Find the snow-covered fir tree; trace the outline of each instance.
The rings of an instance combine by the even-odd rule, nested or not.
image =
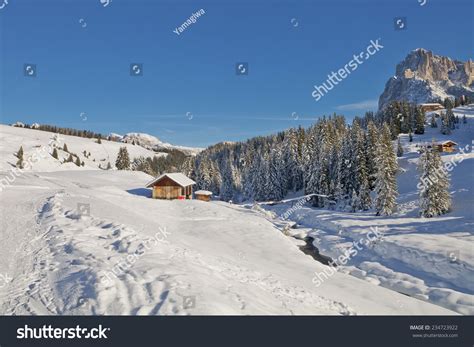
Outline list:
[[[377,129],[373,121],[369,121],[367,128],[366,138],[367,158],[367,165],[368,173],[369,187],[372,191],[375,187],[376,169],[377,167],[376,162],[376,158],[375,154],[376,152],[379,134]]]
[[[417,134],[424,134],[425,124],[425,114],[421,107],[417,106],[415,109],[415,128],[414,133]]]
[[[392,146],[390,129],[387,124],[384,124],[378,144],[376,152],[377,170],[375,185],[376,198],[375,203],[376,215],[390,215],[394,212],[396,205],[396,199],[398,194],[397,187],[396,174],[398,170],[398,165],[396,156]]]
[[[266,185],[267,196],[266,198],[270,200],[279,200],[283,199],[287,192],[288,183],[287,182],[287,176],[288,172],[283,159],[283,153],[280,145],[276,145],[271,152],[268,165],[268,175]]]
[[[23,164],[24,157],[23,159],[24,153],[24,151],[22,146],[20,146],[19,150],[18,150],[16,155],[18,159],[16,163],[16,167],[22,169],[24,168],[24,162]]]
[[[130,168],[130,161],[128,151],[126,147],[121,147],[118,154],[115,165],[116,166],[118,170],[129,170]]]
[[[221,172],[222,181],[220,189],[220,196],[222,200],[227,201],[232,200],[234,196],[235,192],[235,187],[233,179],[233,171],[232,164],[227,157],[224,161],[223,166]]]
[[[419,185],[420,211],[420,215],[428,218],[444,214],[451,210],[451,198],[449,190],[450,181],[448,172],[443,167],[443,163],[439,153],[435,148],[434,144],[429,148],[424,148],[419,159],[420,181]]]

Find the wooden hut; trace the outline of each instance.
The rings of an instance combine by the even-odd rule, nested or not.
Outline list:
[[[423,112],[428,112],[435,111],[439,110],[444,109],[444,106],[438,103],[424,103],[419,105],[421,108]]]
[[[449,140],[438,143],[437,142],[436,146],[439,152],[455,152],[456,150],[455,145],[456,147],[457,143],[453,141]]]
[[[427,144],[426,147],[430,149],[432,148],[438,151],[439,152],[454,152],[456,151],[456,147],[454,146],[458,145],[456,142],[449,140],[441,142],[432,142],[431,144]]]
[[[192,199],[192,193],[193,195],[192,186],[196,183],[185,175],[181,173],[165,173],[148,183],[146,186],[148,188],[153,187],[152,198],[159,199]]]
[[[212,192],[204,190],[199,190],[194,193],[197,200],[208,201],[206,202],[210,201],[212,194]]]

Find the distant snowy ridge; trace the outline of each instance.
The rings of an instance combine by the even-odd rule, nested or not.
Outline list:
[[[182,152],[187,155],[196,155],[204,149],[202,148],[194,147],[190,147],[175,145],[169,143],[163,142],[156,137],[145,133],[141,133],[133,132],[122,135],[112,132],[105,138],[110,141],[127,143],[140,146],[146,149],[151,150],[156,152],[160,152],[164,150],[178,150]],[[28,125],[22,122],[18,121],[10,125],[14,127],[35,129],[39,129],[41,124],[37,123],[33,123],[32,125]],[[98,137],[99,133],[91,136],[94,137]],[[77,131],[82,132],[81,129]]]
[[[471,60],[464,62],[452,59],[448,57],[436,55],[429,51],[422,48],[418,48],[409,53],[405,59],[397,65],[395,76],[391,77],[387,82],[384,90],[379,99],[379,109],[383,109],[386,105],[392,101],[407,101],[419,104],[420,103],[432,102],[449,97],[459,97],[463,95],[474,97],[474,64]]]
[[[170,150],[174,149],[179,150],[189,155],[194,155],[202,151],[202,148],[197,148],[181,146],[174,145],[167,143],[163,142],[156,137],[145,133],[135,133],[134,132],[125,134],[121,139],[121,142],[135,144],[154,151],[159,151],[165,149]],[[116,137],[118,137],[121,135],[116,134],[112,134]]]

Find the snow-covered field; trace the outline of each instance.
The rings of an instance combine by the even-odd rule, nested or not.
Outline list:
[[[367,235],[376,231],[381,236],[357,252],[346,265],[339,267],[339,272],[350,274],[373,284],[394,290],[435,304],[463,314],[474,315],[474,149],[474,106],[454,108],[456,116],[466,115],[467,124],[460,123],[451,135],[442,135],[438,128],[427,127],[424,135],[414,135],[413,142],[409,143],[407,135],[401,135],[405,154],[399,161],[401,172],[398,177],[399,194],[398,203],[398,213],[389,217],[375,217],[373,211],[362,213],[352,213],[315,209],[304,205],[293,212],[288,219],[298,223],[299,228],[287,230],[289,234],[300,238],[310,235],[314,240],[314,244],[322,254],[335,259],[343,254],[356,242],[368,239]],[[446,215],[434,218],[420,218],[417,189],[418,179],[417,165],[419,145],[434,141],[443,141],[448,139],[455,141],[458,149],[463,148],[466,153],[462,155],[459,151],[441,156],[444,162],[451,161],[457,164],[451,170],[451,189],[453,201],[453,211]],[[289,209],[296,205],[298,201],[292,200],[286,203],[272,206],[262,205],[267,211],[266,217],[278,225],[282,225],[282,218]],[[332,282],[331,278],[324,282]]]
[[[86,149],[96,159],[79,168],[72,164],[61,164],[48,156],[18,175],[11,176],[15,153],[22,144],[26,157],[38,148],[47,144],[54,134],[0,125],[0,178],[13,177],[12,182],[3,186],[0,195],[0,314],[140,314],[144,315],[221,314],[320,314],[335,315],[398,314],[409,315],[469,313],[472,306],[472,288],[467,280],[472,277],[472,255],[466,253],[472,245],[472,216],[465,215],[470,206],[437,220],[420,220],[416,216],[415,196],[407,190],[414,181],[402,187],[403,208],[399,215],[389,218],[376,218],[368,214],[348,214],[304,208],[291,215],[303,223],[313,223],[311,216],[318,216],[315,233],[320,235],[323,253],[337,246],[336,238],[347,241],[364,232],[369,225],[387,226],[388,230],[379,248],[375,247],[349,273],[337,272],[319,286],[314,284],[315,275],[328,268],[298,249],[302,242],[283,234],[265,214],[242,206],[219,202],[152,200],[144,186],[151,176],[138,172],[97,169],[97,160],[114,157],[122,144],[104,142],[101,146],[88,139],[65,137],[69,150],[78,154]],[[469,184],[460,182],[455,188],[455,205],[470,199]],[[460,250],[459,265],[447,262],[445,252],[451,249]],[[138,146],[127,145],[132,157],[152,153]],[[468,170],[459,168],[453,173],[467,178]],[[440,254],[444,255],[437,266],[433,261]],[[339,225],[343,226],[344,234],[335,233]],[[371,280],[360,279],[364,272]]]

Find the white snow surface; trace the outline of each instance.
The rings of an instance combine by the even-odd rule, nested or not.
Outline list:
[[[152,177],[140,172],[95,169],[88,161],[86,168],[66,167],[49,158],[43,159],[18,175],[12,176],[13,153],[22,145],[26,156],[38,146],[46,145],[53,134],[34,130],[1,126],[0,130],[1,142],[0,179],[10,178],[10,183],[3,184],[0,195],[0,272],[3,281],[0,286],[0,314],[15,315],[53,314],[88,315],[100,314],[137,315],[290,314],[346,315],[387,314],[422,315],[456,314],[456,307],[426,302],[424,297],[412,297],[342,272],[337,272],[320,286],[313,284],[315,274],[328,268],[297,249],[301,242],[282,233],[272,221],[258,211],[222,202],[203,202],[198,200],[172,201],[150,199],[150,190],[143,188]],[[383,223],[388,221],[363,214],[341,214],[325,211],[305,211],[318,214],[326,233],[332,234],[334,219],[353,225]],[[90,150],[95,158],[104,157],[101,146],[88,139],[65,137],[69,150],[79,154],[83,149]],[[457,230],[462,236],[436,228],[438,237],[454,238],[460,242],[469,237],[469,231]],[[374,266],[369,263],[360,270],[381,273],[388,271],[380,260],[380,265]],[[109,155],[115,154],[122,144],[103,141]],[[394,236],[409,236],[411,232],[401,233],[404,224],[397,224],[394,217]],[[136,156],[146,150],[137,146],[127,145]],[[460,258],[469,271],[470,261],[461,254]],[[462,300],[456,290],[451,301]],[[403,251],[402,245],[394,239],[399,251]],[[458,271],[454,268],[450,272],[456,279]],[[460,217],[447,216],[441,220],[448,220]],[[425,224],[412,216],[410,220]],[[387,276],[387,282],[398,280]],[[422,247],[417,247],[417,252],[425,252]],[[461,287],[467,286],[462,281],[457,284]],[[357,233],[357,226],[349,232]],[[409,276],[402,279],[410,283]]]

